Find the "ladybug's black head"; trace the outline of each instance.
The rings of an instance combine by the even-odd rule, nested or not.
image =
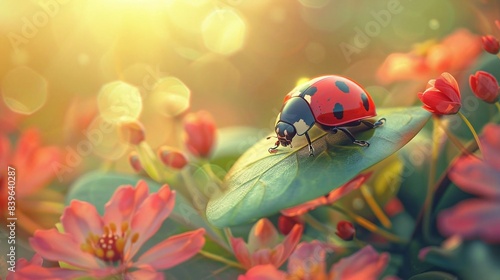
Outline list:
[[[270,148],[269,151],[270,153],[276,152],[276,149],[280,144],[285,147],[289,145],[290,145],[291,148],[291,143],[293,138],[296,134],[296,131],[294,126],[284,122],[280,121],[275,125],[276,138],[278,139],[275,144],[275,147]]]

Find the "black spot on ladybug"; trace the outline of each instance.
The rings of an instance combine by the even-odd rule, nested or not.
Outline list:
[[[341,81],[336,81],[335,84],[339,90],[340,90],[345,93],[349,93],[349,87],[345,82]]]
[[[307,88],[306,90],[302,92],[299,96],[303,98],[307,95],[311,96],[315,94],[317,90],[317,87],[312,86],[312,87]]]
[[[361,97],[363,104],[363,106],[367,112],[369,109],[369,101],[367,95],[365,93],[361,93]]]
[[[341,119],[343,118],[343,111],[344,113],[343,107],[340,103],[336,103],[333,109],[333,113],[336,118],[340,120]]]

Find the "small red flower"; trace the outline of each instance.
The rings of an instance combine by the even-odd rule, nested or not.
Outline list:
[[[158,156],[164,165],[165,165],[170,168],[174,169],[179,170],[186,166],[188,162],[188,160],[185,154],[178,150],[177,149],[165,146],[163,146],[158,149]]]
[[[208,157],[214,145],[216,138],[216,127],[215,122],[213,118],[209,112],[205,111],[200,111],[196,113],[191,113],[186,116],[184,120],[184,129],[186,134],[185,143],[188,150],[194,155],[200,157]]]
[[[470,87],[475,95],[480,99],[488,103],[494,103],[498,100],[499,90],[498,82],[496,78],[488,72],[482,71],[477,71],[474,75],[470,75],[469,82]]]
[[[345,241],[350,241],[354,239],[355,233],[355,228],[353,224],[351,222],[347,221],[340,221],[337,225],[337,231],[335,234]]]
[[[459,88],[456,79],[450,74],[444,71],[439,78],[430,80],[425,91],[418,93],[418,97],[424,104],[423,108],[434,114],[442,115],[457,114],[461,107],[461,97]]]
[[[497,55],[500,49],[500,44],[497,38],[491,35],[481,36],[483,49],[489,53]]]

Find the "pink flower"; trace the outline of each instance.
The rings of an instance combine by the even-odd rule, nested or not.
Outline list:
[[[301,215],[306,213],[317,208],[325,205],[329,205],[333,203],[341,198],[346,195],[362,186],[365,181],[369,179],[373,172],[371,172],[360,174],[342,186],[332,191],[326,195],[312,200],[296,206],[282,210],[281,213],[285,216],[291,217]]]
[[[500,49],[500,44],[497,38],[491,35],[487,35],[481,37],[483,49],[489,53],[494,55],[498,54],[498,53]]]
[[[30,275],[35,278],[40,274],[68,279],[78,276],[103,277],[125,277],[125,279],[163,279],[162,274],[157,271],[170,268],[189,259],[200,251],[204,244],[204,229],[200,229],[173,236],[154,246],[140,256],[136,257],[139,250],[144,243],[157,232],[161,225],[173,210],[175,199],[175,194],[166,184],[156,193],[148,194],[148,185],[143,181],[139,181],[135,188],[129,185],[118,188],[105,206],[105,214],[101,217],[94,206],[87,202],[73,200],[61,216],[61,222],[65,232],[62,233],[55,229],[45,230],[38,230],[30,240],[31,247],[45,259],[64,262],[79,270],[60,268],[40,268],[23,271],[26,275]]]
[[[488,103],[494,103],[498,101],[499,89],[498,83],[496,78],[491,74],[487,72],[483,71],[477,71],[474,75],[470,75],[469,82],[470,87],[475,95],[480,99]]]
[[[186,116],[184,120],[184,128],[186,135],[185,144],[188,150],[194,155],[200,157],[208,157],[212,150],[215,143],[216,135],[216,127],[215,122],[213,118],[209,112],[205,111],[200,111],[196,113],[191,113]]]
[[[453,207],[442,211],[438,216],[438,228],[441,233],[446,236],[457,235],[465,239],[474,239],[478,238],[491,243],[500,243],[500,205],[500,141],[500,125],[489,124],[485,126],[481,141],[482,143],[484,160],[480,160],[472,156],[465,156],[458,159],[455,163],[449,175],[451,180],[463,191],[479,196],[479,198],[473,198],[462,201]]]
[[[246,244],[242,238],[237,238],[231,237],[230,242],[234,252],[235,256],[242,265],[248,269],[257,265],[271,264],[277,267],[281,266],[291,254],[302,237],[303,226],[299,224],[295,225],[289,234],[285,238],[283,242],[280,242],[280,237],[276,229],[270,221],[264,218],[259,220],[251,229],[248,239],[248,244]]]
[[[385,84],[405,80],[427,80],[436,75],[443,72],[448,72],[457,73],[468,67],[478,56],[481,52],[481,43],[477,35],[471,34],[467,29],[459,29],[446,37],[440,42],[428,41],[417,45],[413,51],[406,53],[394,53],[389,55],[377,71],[377,77],[379,81]]]
[[[61,161],[62,155],[60,149],[54,146],[41,147],[40,133],[34,129],[29,129],[22,133],[17,143],[17,147],[13,149],[10,142],[6,136],[0,135],[0,169],[5,171],[0,176],[0,205],[7,205],[8,186],[7,171],[8,166],[15,168],[15,175],[16,185],[15,189],[16,195],[16,212],[17,216],[22,218],[18,220],[18,226],[29,234],[39,228],[44,228],[52,226],[60,213],[59,211],[57,216],[53,215],[53,211],[58,210],[59,204],[62,211],[62,196],[55,195],[43,188],[55,178],[56,174],[52,169],[53,164]],[[6,215],[7,207],[0,207],[0,217]],[[32,199],[35,194],[37,196],[36,201]],[[34,207],[40,210],[33,212]]]
[[[432,113],[440,115],[457,114],[461,107],[461,97],[459,88],[456,79],[450,74],[446,72],[436,79],[430,80],[425,91],[422,93],[418,93],[418,97],[424,104],[423,108]]]
[[[309,243],[304,242],[299,244],[296,249],[290,257],[288,263],[286,276],[283,276],[283,272],[272,266],[259,265],[247,271],[246,275],[238,277],[238,280],[256,280],[279,279],[304,279],[327,280],[334,280],[338,279],[347,280],[356,280],[360,279],[367,280],[378,279],[385,269],[389,261],[390,255],[387,253],[377,253],[371,246],[367,246],[348,257],[342,259],[331,267],[328,273],[326,269],[326,253],[330,250],[329,246],[317,241],[313,241]],[[276,278],[265,278],[266,275],[276,275]]]

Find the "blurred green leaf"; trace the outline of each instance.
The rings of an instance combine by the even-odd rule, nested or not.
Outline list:
[[[384,117],[388,120],[385,125],[376,129],[367,129],[360,131],[364,126],[357,127],[352,130],[358,139],[365,139],[370,141],[371,147],[361,147],[351,144],[342,133],[334,134],[327,133],[315,127],[310,132],[315,150],[315,156],[310,158],[305,137],[294,137],[293,149],[283,148],[276,154],[269,154],[268,149],[274,142],[264,139],[256,144],[242,156],[228,173],[225,179],[225,191],[212,197],[207,206],[207,218],[218,227],[236,225],[253,221],[261,217],[270,215],[282,209],[299,204],[323,195],[347,182],[361,171],[373,165],[389,156],[401,148],[417,134],[431,116],[428,112],[418,107],[410,108],[392,108],[379,110],[379,117]]]

